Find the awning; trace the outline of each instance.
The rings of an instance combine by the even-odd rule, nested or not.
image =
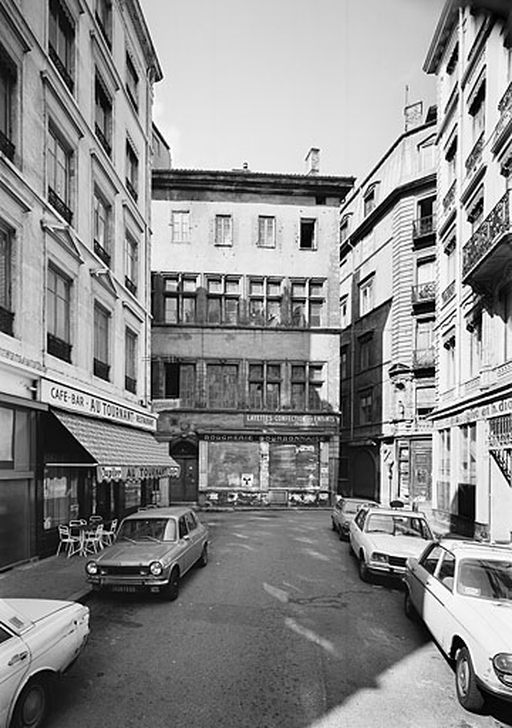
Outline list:
[[[159,443],[150,432],[77,415],[51,410],[54,415],[97,463],[97,471],[98,481],[107,480],[125,480],[161,477],[168,475],[179,477],[180,466],[168,453],[168,443]]]

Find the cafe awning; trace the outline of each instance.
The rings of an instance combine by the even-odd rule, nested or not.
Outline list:
[[[52,410],[52,413],[90,455],[97,464],[98,480],[120,480],[161,477],[168,475],[178,478],[181,466],[168,454],[168,444],[158,442],[151,432],[73,414]]]

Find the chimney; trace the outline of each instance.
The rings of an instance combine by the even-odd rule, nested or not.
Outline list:
[[[413,104],[406,105],[404,109],[404,131],[406,132],[416,127],[421,125],[423,122],[423,104],[421,101]]]
[[[320,162],[320,150],[312,146],[305,158],[306,166],[306,175],[315,175],[319,174]]]

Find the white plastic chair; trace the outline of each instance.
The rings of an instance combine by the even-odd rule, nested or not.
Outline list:
[[[114,541],[117,529],[118,519],[113,519],[110,526],[110,529],[103,528],[102,535],[102,541],[105,546],[111,545]]]
[[[96,553],[103,548],[102,536],[103,528],[103,524],[99,524],[91,530],[85,530],[82,535],[81,550],[81,554],[85,556],[86,554]]]
[[[70,527],[66,525],[58,525],[59,543],[57,551],[58,556],[63,546],[67,553],[68,558],[79,552],[81,547],[81,537],[72,535],[70,531]]]

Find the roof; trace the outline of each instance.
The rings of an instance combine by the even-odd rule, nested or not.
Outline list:
[[[90,455],[98,465],[106,466],[143,467],[147,466],[178,469],[180,465],[168,454],[168,445],[157,441],[151,432],[74,414],[52,410],[53,414]]]
[[[458,19],[458,11],[459,5],[451,0],[446,0],[445,4],[442,10],[422,69],[428,74],[437,73],[439,64],[451,35],[453,29]]]
[[[174,169],[153,169],[152,176],[153,191],[178,190],[182,192],[213,191],[219,192],[267,194],[301,196],[308,195],[319,195],[343,200],[355,183],[355,178],[349,176],[305,175],[281,173],[255,172],[248,170],[192,170]]]
[[[138,517],[151,518],[149,519],[167,518],[171,517],[178,518],[184,514],[190,512],[191,508],[184,506],[174,506],[176,507],[150,508],[146,509],[142,508],[126,517],[126,519],[133,519]]]

